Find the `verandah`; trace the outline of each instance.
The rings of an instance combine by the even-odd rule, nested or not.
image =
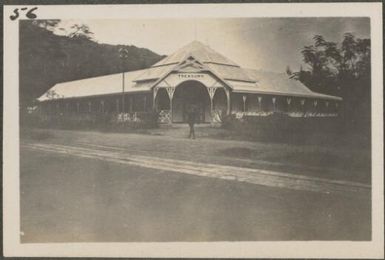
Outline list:
[[[42,113],[53,116],[57,115],[77,117],[102,116],[110,116],[116,118],[117,121],[123,121],[138,120],[137,115],[141,113],[150,113],[157,112],[160,123],[185,122],[185,111],[188,104],[194,103],[198,105],[199,111],[200,121],[208,123],[214,121],[220,121],[223,116],[231,114],[254,116],[265,116],[274,113],[284,113],[294,117],[337,116],[339,108],[339,101],[283,96],[240,93],[232,93],[226,94],[225,90],[221,88],[217,88],[210,92],[205,86],[199,86],[191,87],[189,92],[188,83],[187,85],[172,89],[160,88],[153,92],[140,93],[120,94],[102,96],[67,99],[59,99],[43,102],[41,109]],[[195,92],[200,95],[191,96]]]

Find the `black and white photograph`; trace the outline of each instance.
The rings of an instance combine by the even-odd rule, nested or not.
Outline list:
[[[164,245],[181,242],[194,245],[216,243],[270,242],[272,246],[281,242],[326,243],[341,242],[369,244],[383,241],[383,167],[381,159],[382,144],[382,76],[375,72],[373,49],[379,54],[382,47],[381,37],[372,38],[378,28],[370,14],[354,15],[314,15],[314,6],[306,5],[299,15],[264,15],[256,3],[255,16],[251,5],[247,15],[226,15],[226,6],[219,17],[214,6],[197,5],[189,10],[189,5],[175,5],[176,10],[187,11],[189,15],[141,15],[144,5],[133,17],[123,12],[134,12],[136,6],[112,5],[108,7],[125,9],[105,14],[101,6],[89,10],[90,15],[79,17],[75,9],[86,6],[65,6],[66,10],[74,10],[74,14],[61,15],[59,6],[8,6],[4,10],[4,20],[11,24],[17,39],[17,45],[4,45],[18,55],[12,58],[18,65],[5,67],[4,79],[13,78],[4,87],[4,104],[11,108],[4,111],[5,149],[9,148],[17,162],[14,173],[4,170],[4,174],[15,180],[17,208],[18,215],[12,236],[19,246],[81,244],[134,243]],[[375,256],[383,256],[382,245],[368,252]],[[260,254],[251,248],[253,257],[275,256],[274,252]],[[165,6],[159,6],[160,12],[174,13]],[[11,132],[16,136],[13,143],[5,136]],[[56,10],[58,15],[47,14],[48,9]],[[203,13],[212,9],[216,16]],[[347,254],[350,249],[341,250],[340,255]],[[14,122],[17,130],[10,129]]]

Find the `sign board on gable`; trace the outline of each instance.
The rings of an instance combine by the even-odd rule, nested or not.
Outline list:
[[[180,84],[186,81],[193,80],[197,81],[201,83],[207,87],[224,87],[224,84],[219,81],[211,75],[208,73],[172,73],[160,82],[159,82],[157,86],[160,87],[176,87]]]

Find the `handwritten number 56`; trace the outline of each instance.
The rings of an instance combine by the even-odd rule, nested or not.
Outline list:
[[[10,15],[10,19],[13,20],[15,20],[19,18],[21,11],[24,12],[25,12],[25,16],[29,19],[34,19],[38,16],[34,13],[34,11],[39,8],[37,7],[31,8],[29,11],[28,8],[25,7],[21,8],[15,8],[12,15]]]

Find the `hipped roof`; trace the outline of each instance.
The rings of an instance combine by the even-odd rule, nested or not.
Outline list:
[[[252,88],[249,84],[247,88],[237,88],[235,87],[234,91],[239,92],[245,92],[250,91],[251,93],[270,94],[282,95],[289,96],[308,97],[326,99],[341,100],[341,98],[329,95],[319,93],[312,91],[299,81],[291,78],[285,73],[268,72],[266,71],[250,69],[245,69],[249,76],[258,81]]]
[[[207,71],[213,74],[227,85],[233,92],[244,93],[268,94],[314,98],[341,100],[341,98],[314,92],[298,81],[290,78],[284,73],[276,73],[242,68],[238,65],[215,51],[209,47],[197,41],[192,42],[147,69],[129,72],[124,72],[125,84],[124,92],[128,93],[149,91],[163,78],[173,71],[188,58],[192,57],[204,65]],[[55,98],[73,98],[123,93],[122,85],[123,73],[103,76],[55,84],[49,91],[55,92],[56,97],[51,97],[46,93],[38,98],[39,102]]]
[[[123,79],[123,73],[109,75],[78,80],[67,82],[59,83],[55,85],[49,90],[45,94],[38,98],[39,101],[44,101],[48,100],[52,98],[56,99],[65,98],[76,98],[94,96],[122,93]],[[130,93],[134,92],[151,91],[151,85],[147,83],[148,84],[142,84],[132,81],[145,70],[137,70],[139,71],[124,72],[125,92]],[[56,93],[54,97],[49,97],[49,91],[52,93]]]
[[[156,67],[161,66],[172,64],[178,64],[189,56],[193,56],[203,63],[210,63],[223,64],[223,65],[239,67],[238,65],[221,54],[212,49],[208,46],[198,41],[193,41],[160,61],[154,64],[152,67]]]

